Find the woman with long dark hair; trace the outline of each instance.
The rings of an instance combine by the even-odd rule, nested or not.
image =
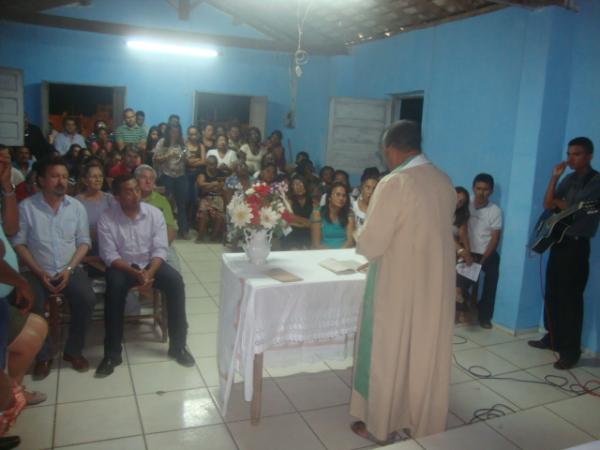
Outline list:
[[[457,255],[457,261],[465,262],[466,265],[471,265],[473,261],[470,250],[468,234],[469,206],[470,200],[468,191],[462,185],[455,188],[457,195],[457,202],[453,227],[453,234],[455,242]],[[457,274],[456,287],[456,299],[457,321],[462,320],[461,315],[467,308],[463,294],[463,288],[464,280]]]
[[[155,149],[153,160],[158,166],[160,174],[161,184],[165,186],[166,192],[168,196],[174,196],[177,209],[177,219],[179,231],[179,237],[183,239],[188,239],[189,225],[186,211],[186,207],[188,196],[188,181],[186,177],[187,151],[183,138],[181,127],[178,123],[166,126],[165,137],[159,140]]]
[[[151,165],[155,149],[161,137],[160,130],[158,126],[152,126],[148,132],[145,150],[144,164]]]
[[[316,249],[331,249],[350,248],[354,246],[354,240],[353,235],[355,227],[355,220],[350,207],[350,203],[349,188],[343,183],[335,181],[327,192],[324,206],[319,210],[312,211],[311,220],[311,235],[312,247]]]
[[[311,196],[306,181],[300,176],[297,175],[292,178],[288,195],[292,212],[291,233],[281,239],[282,245],[284,249],[306,249],[310,247],[311,240],[310,229],[311,224],[310,219],[313,209]]]

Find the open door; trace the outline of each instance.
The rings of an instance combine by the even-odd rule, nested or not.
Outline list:
[[[267,107],[268,101],[267,97],[263,96],[257,96],[251,97],[250,104],[250,111],[249,122],[250,126],[257,127],[260,131],[263,138],[266,138],[266,127]]]
[[[24,144],[24,113],[23,90],[23,75],[21,69],[4,68],[0,68],[0,143],[11,146],[19,146]]]
[[[383,163],[377,155],[379,151],[381,136],[386,127],[391,123],[391,101],[341,97],[333,97],[330,102],[328,141],[326,156],[326,163],[337,169],[342,169],[351,174],[360,174],[367,167],[376,166],[383,170]]]
[[[123,112],[125,108],[126,94],[126,87],[114,87],[113,90],[112,115],[112,121],[114,130],[123,123]]]

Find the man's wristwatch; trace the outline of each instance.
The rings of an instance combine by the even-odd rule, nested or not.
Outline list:
[[[71,275],[73,274],[74,270],[74,268],[70,266],[67,266],[66,269],[69,273]]]

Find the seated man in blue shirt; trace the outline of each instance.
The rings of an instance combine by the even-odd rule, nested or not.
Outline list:
[[[113,373],[114,367],[121,364],[122,345],[125,301],[128,292],[133,286],[145,287],[152,286],[167,294],[168,323],[169,331],[169,356],[183,366],[192,367],[196,362],[186,348],[187,326],[185,307],[185,287],[181,275],[167,263],[168,248],[167,229],[162,212],[157,208],[141,202],[141,190],[134,175],[123,175],[115,178],[112,187],[114,196],[119,204],[104,212],[98,221],[97,230],[100,256],[107,266],[106,277],[105,330],[104,357],[96,371],[96,377],[105,377]]]
[[[21,260],[31,271],[25,274],[35,294],[35,304],[32,311],[44,317],[44,305],[47,298],[52,295],[62,295],[69,304],[71,316],[69,331],[63,354],[63,360],[70,362],[75,370],[82,372],[89,370],[89,364],[82,354],[86,331],[90,323],[95,302],[95,297],[90,280],[82,269],[78,267],[91,245],[87,215],[86,210],[80,202],[66,194],[69,174],[67,167],[62,159],[52,159],[40,164],[37,176],[37,181],[41,191],[23,201],[19,206],[19,230],[12,240],[15,251]],[[38,354],[33,374],[35,378],[42,379],[48,376],[52,362],[52,357],[48,340]]]

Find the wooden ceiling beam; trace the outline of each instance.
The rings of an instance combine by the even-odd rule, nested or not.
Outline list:
[[[0,0],[0,9],[24,13],[33,13],[64,6],[72,4],[80,4],[83,2],[76,0],[21,0],[17,1],[11,0]]]
[[[35,25],[103,34],[129,37],[134,36],[156,38],[173,41],[178,40],[207,45],[253,49],[272,51],[279,51],[288,53],[296,51],[296,47],[280,41],[201,33],[160,28],[146,27],[100,21],[78,19],[60,16],[36,13],[32,14],[25,14],[0,10],[0,18],[11,21]],[[323,54],[340,54],[334,50],[323,48]]]
[[[532,9],[550,6],[559,6],[571,10],[577,10],[576,6],[573,0],[488,0],[493,3],[502,4],[508,6],[518,6]]]

